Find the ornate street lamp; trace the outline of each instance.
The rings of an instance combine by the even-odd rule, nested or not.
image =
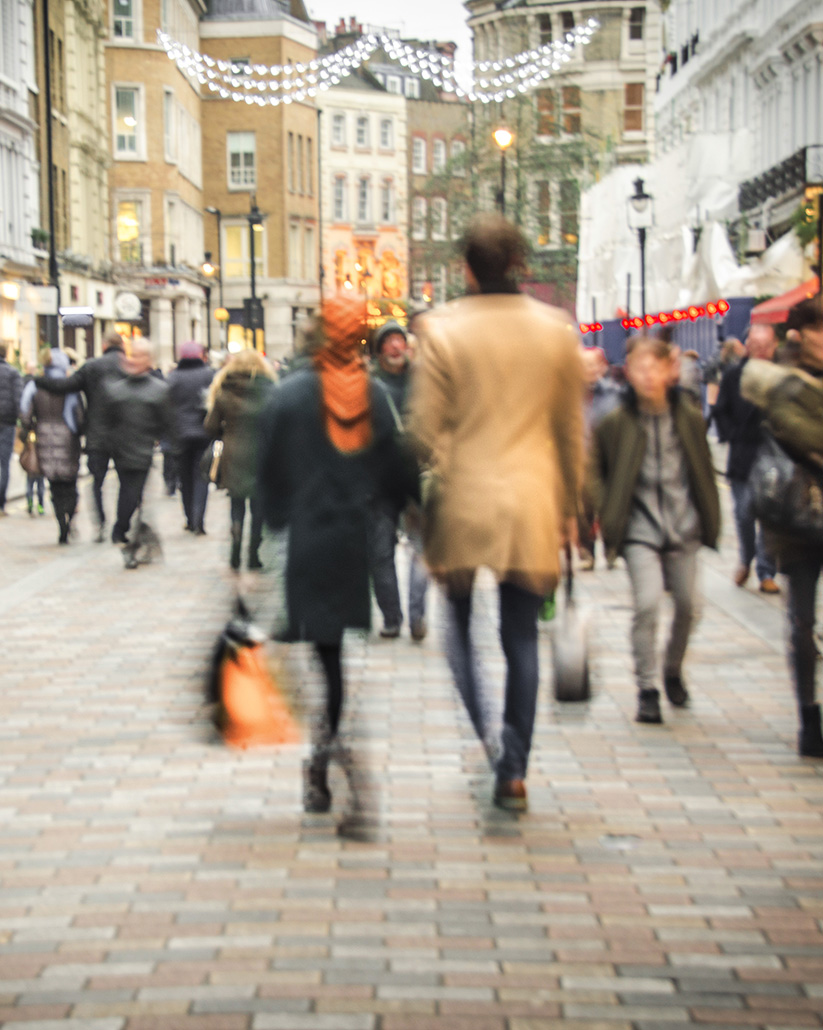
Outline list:
[[[512,132],[503,126],[494,131],[493,136],[494,141],[500,151],[501,156],[500,189],[498,193],[497,202],[501,214],[505,217],[506,171],[506,151],[512,144],[514,140],[514,136]]]
[[[639,177],[633,183],[635,192],[628,198],[627,209],[629,228],[637,231],[640,250],[641,302],[641,317],[645,317],[646,311],[645,284],[645,250],[647,229],[651,228],[654,223],[652,196],[645,191],[643,178]]]
[[[223,293],[222,258],[222,242],[221,223],[222,213],[219,208],[211,206],[206,206],[205,211],[216,216],[218,249],[217,254],[218,259],[217,264],[217,278],[219,293],[219,309],[220,315],[215,311],[215,317],[225,325],[228,318],[228,313],[224,318],[219,316],[225,311]],[[222,349],[226,348],[227,342],[225,338],[221,340]]]
[[[201,272],[206,278],[205,292],[206,294],[207,319],[207,351],[211,351],[211,310],[210,306],[211,288],[211,281],[217,270],[211,261],[212,255],[210,251],[206,251],[204,255],[204,261],[201,267]]]

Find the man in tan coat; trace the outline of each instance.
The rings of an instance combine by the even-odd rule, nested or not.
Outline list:
[[[525,779],[535,716],[538,681],[537,618],[543,597],[555,588],[560,574],[559,552],[569,533],[574,535],[583,467],[583,377],[576,328],[568,314],[518,293],[517,276],[525,262],[526,244],[519,230],[498,215],[481,215],[472,220],[463,242],[470,295],[452,302],[424,317],[420,328],[418,374],[412,396],[410,429],[434,474],[425,504],[425,555],[432,572],[445,586],[449,604],[449,661],[469,716],[493,763],[497,752],[495,803],[509,810],[527,809]],[[472,586],[478,568],[489,567],[499,580],[501,641],[507,664],[502,749],[491,737],[469,633]]]

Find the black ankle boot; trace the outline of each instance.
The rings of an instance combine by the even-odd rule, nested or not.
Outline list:
[[[311,758],[305,761],[303,769],[304,776],[303,795],[304,810],[308,813],[325,813],[329,811],[332,799],[328,784],[329,745],[314,748]]]
[[[823,734],[821,730],[821,715],[819,703],[807,706],[803,706],[800,711],[801,719],[801,724],[798,737],[798,751],[801,756],[823,758]]]
[[[640,723],[659,724],[663,722],[660,708],[659,691],[655,689],[640,689],[638,696],[638,705],[636,721]]]
[[[236,523],[232,523],[231,532],[231,542],[230,565],[233,570],[239,570],[241,562],[242,526]]]

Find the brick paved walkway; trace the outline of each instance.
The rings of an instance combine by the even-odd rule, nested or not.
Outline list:
[[[340,841],[332,816],[303,816],[299,802],[300,747],[278,752],[233,753],[214,743],[199,703],[206,654],[224,618],[232,586],[224,570],[228,501],[213,495],[204,540],[182,533],[178,500],[157,497],[154,508],[166,541],[166,563],[127,573],[115,548],[92,544],[86,495],[78,543],[58,549],[53,517],[29,520],[17,503],[0,526],[0,689],[0,1025],[15,1030],[605,1030],[800,1028],[823,1026],[823,765],[795,756],[795,714],[783,660],[781,602],[730,586],[731,543],[704,561],[705,608],[687,668],[693,707],[666,714],[664,727],[636,726],[627,642],[628,597],[623,569],[580,577],[596,628],[598,693],[588,706],[558,709],[544,684],[529,782],[531,813],[517,819],[490,805],[491,779],[451,688],[436,632],[422,646],[355,637],[346,643],[353,732],[381,787],[383,836],[376,845]],[[491,672],[501,672],[488,594],[478,616]],[[253,593],[267,620],[276,606],[263,576]],[[309,682],[318,679],[304,650],[291,663]]]

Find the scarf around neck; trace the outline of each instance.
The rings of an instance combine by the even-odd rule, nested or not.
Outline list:
[[[332,444],[341,451],[347,454],[364,448],[371,442],[372,432],[369,387],[369,378],[360,353],[360,341],[364,332],[365,308],[361,300],[341,296],[330,299],[323,304],[322,319],[327,343],[314,357],[314,365],[320,378],[326,432]]]

